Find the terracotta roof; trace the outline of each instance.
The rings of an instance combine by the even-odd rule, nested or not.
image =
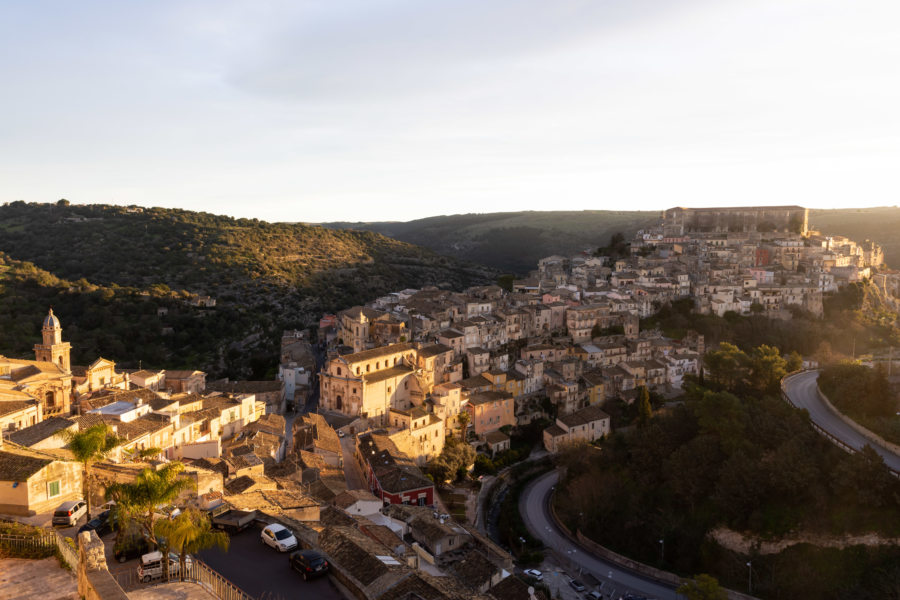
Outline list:
[[[27,447],[49,438],[55,435],[62,430],[75,425],[74,421],[69,419],[55,416],[51,416],[40,422],[32,426],[13,432],[8,433],[5,437],[10,441],[23,446]]]
[[[381,555],[391,555],[379,543],[367,537],[356,529],[348,527],[327,527],[319,534],[318,541],[320,546],[338,568],[351,575],[364,586],[369,586],[381,577],[392,571],[406,569],[401,564],[391,565],[375,557]]]
[[[0,450],[0,481],[25,482],[30,477],[48,465],[53,462],[53,458],[34,456],[22,453]]]
[[[37,406],[38,402],[35,400],[31,399],[29,400],[22,400],[0,401],[0,416],[4,416],[28,409]]]
[[[341,358],[348,363],[355,362],[359,362],[378,358],[389,355],[414,349],[413,343],[405,343],[393,344],[342,356]]]
[[[463,559],[451,564],[448,569],[458,580],[468,587],[474,589],[478,589],[490,581],[493,576],[500,570],[480,552],[472,550]]]
[[[358,501],[365,501],[380,502],[382,501],[367,490],[357,489],[353,490],[347,490],[337,495],[332,502],[335,506],[345,509]]]
[[[509,436],[500,431],[493,431],[485,434],[485,441],[490,445],[495,445],[509,440],[511,438]]]
[[[530,600],[530,596],[528,592],[529,585],[516,576],[508,576],[493,587],[489,589],[488,594],[497,600]],[[548,600],[542,591],[536,589],[534,592],[537,600]]]
[[[427,358],[439,355],[444,353],[453,352],[452,348],[443,344],[434,344],[429,346],[422,348],[418,351],[418,356],[423,358]]]
[[[251,394],[280,392],[283,387],[283,382],[279,381],[215,381],[211,383],[207,383],[206,388],[209,391],[216,391],[237,394]]]
[[[383,370],[368,374],[363,375],[363,379],[364,383],[369,384],[380,382],[385,380],[410,374],[415,371],[411,368],[402,364],[397,365]]]
[[[593,405],[584,408],[571,414],[561,416],[557,418],[570,428],[575,426],[587,424],[591,422],[610,418],[608,414],[603,411],[599,406]]]

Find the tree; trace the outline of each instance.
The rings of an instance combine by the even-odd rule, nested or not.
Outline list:
[[[796,351],[792,351],[788,356],[786,360],[786,368],[788,372],[793,372],[802,369],[803,365],[803,359],[801,355]]]
[[[475,459],[475,452],[469,444],[451,437],[446,440],[444,448],[440,455],[428,463],[427,469],[437,483],[442,483],[465,472]]]
[[[466,430],[470,419],[470,416],[467,410],[463,410],[458,414],[457,419],[459,424],[460,430],[460,439],[464,441],[465,437]]]
[[[179,462],[170,462],[157,471],[148,467],[141,471],[132,483],[114,483],[106,488],[106,499],[120,498],[117,502],[122,502],[130,511],[139,525],[145,538],[166,555],[167,548],[160,548],[161,543],[154,527],[154,513],[156,507],[173,503],[183,492],[195,487],[192,480],[181,475],[185,467]],[[168,580],[168,560],[163,560],[164,577]]]
[[[735,390],[739,384],[743,382],[746,372],[749,359],[746,354],[733,344],[722,342],[716,350],[708,352],[704,358],[710,380],[721,388],[729,390]]]
[[[639,425],[646,425],[652,417],[652,409],[649,391],[646,386],[641,386],[639,389],[638,406],[638,421]]]
[[[773,394],[777,394],[781,379],[787,374],[786,362],[777,347],[765,345],[760,345],[752,351],[750,357],[751,379],[753,387],[762,392]]]
[[[230,539],[227,533],[213,529],[210,520],[198,510],[194,508],[190,508],[173,519],[159,519],[154,525],[155,535],[166,539],[168,549],[179,554],[180,567],[179,574],[180,581],[184,581],[186,566],[186,556],[190,553],[195,553],[208,548],[217,547],[224,551],[228,551]]]
[[[91,477],[90,468],[92,464],[103,459],[113,450],[124,441],[116,435],[109,425],[101,423],[84,430],[76,432],[66,429],[56,434],[67,442],[67,446],[77,461],[82,463],[84,484],[86,489],[85,496],[87,507],[88,517],[91,518]]]
[[[685,581],[676,591],[687,598],[687,600],[727,600],[727,595],[725,591],[714,577],[706,574],[699,574],[692,580]]]

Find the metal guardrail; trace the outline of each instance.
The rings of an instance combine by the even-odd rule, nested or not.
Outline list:
[[[156,578],[148,582],[144,582],[139,579],[137,568],[120,571],[113,575],[117,582],[126,592],[171,582],[185,582],[198,584],[221,600],[255,600],[255,599],[201,561],[193,557],[191,565],[185,569],[183,579],[176,568],[170,571],[168,579]]]
[[[67,542],[65,537],[55,531],[45,531],[35,535],[13,534],[0,534],[0,547],[4,547],[16,552],[33,552],[41,550],[58,551],[64,561],[71,569],[76,570],[78,563],[78,552]]]
[[[823,436],[840,449],[850,454],[857,453],[857,449],[847,444],[826,430],[811,419],[808,420],[813,429]],[[795,408],[799,408],[791,400],[785,389],[785,380],[792,376],[815,369],[803,369],[803,370],[792,372],[783,377],[780,384],[782,397],[789,405]],[[889,474],[900,480],[900,473],[887,466]],[[829,401],[827,406],[831,412],[836,412],[831,406]],[[824,396],[821,391],[817,388],[817,392],[820,396]]]
[[[52,551],[57,550],[66,564],[75,572],[78,567],[78,552],[58,531],[45,531],[34,535],[10,534],[0,534],[0,547],[25,553],[29,553],[41,550]],[[183,581],[198,584],[221,600],[256,600],[197,558],[192,558],[192,565],[185,570]],[[126,591],[131,591],[142,587],[164,583],[182,581],[179,572],[170,573],[168,580],[157,579],[146,584],[139,580],[137,567],[113,573],[114,580]]]

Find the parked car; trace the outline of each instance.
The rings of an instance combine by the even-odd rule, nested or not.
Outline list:
[[[601,600],[604,598],[603,597],[602,593],[598,590],[593,590],[586,595],[587,600]]]
[[[141,563],[138,569],[138,577],[141,582],[148,583],[155,579],[159,579],[163,577],[163,555],[159,550],[142,555],[141,559]],[[168,555],[169,565],[169,576],[178,576],[181,566],[178,554],[170,552]],[[190,556],[187,556],[185,563],[186,570],[192,568],[192,560]]]
[[[113,554],[115,558],[119,563],[123,563],[131,559],[139,557],[151,551],[151,544],[142,536],[138,534],[126,537],[122,542],[114,547]]]
[[[303,550],[291,553],[289,560],[291,567],[300,572],[303,576],[305,581],[313,577],[326,574],[329,569],[329,563],[320,553],[314,550]]]
[[[74,526],[82,516],[86,514],[87,510],[87,506],[85,500],[75,500],[62,503],[55,511],[52,518],[52,524],[57,525]]]
[[[542,581],[543,577],[541,571],[534,569],[524,569],[524,574],[528,576],[533,578],[538,581]]]
[[[285,552],[293,549],[298,546],[297,540],[291,531],[282,525],[278,524],[272,524],[267,526],[262,530],[261,537],[262,542],[281,552]]]
[[[569,584],[575,591],[581,593],[585,591],[585,586],[578,580],[574,579],[570,579]]]
[[[108,510],[101,513],[80,527],[77,533],[94,530],[100,538],[101,537],[106,534],[112,532],[114,527],[114,518],[111,518],[111,512]]]

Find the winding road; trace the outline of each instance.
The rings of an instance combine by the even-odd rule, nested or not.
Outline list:
[[[604,584],[601,591],[607,595],[615,591],[614,598],[618,598],[626,592],[631,591],[647,597],[662,600],[674,600],[679,597],[671,587],[648,579],[595,556],[570,540],[557,528],[549,512],[549,497],[558,477],[557,471],[552,471],[530,482],[521,495],[519,503],[519,510],[530,532],[548,547],[552,548],[568,561],[575,564],[584,572],[591,573],[596,579]],[[577,577],[577,572],[570,575]]]
[[[806,371],[784,378],[784,390],[790,401],[795,407],[807,410],[812,421],[826,432],[846,445],[856,450],[861,450],[867,443],[882,457],[889,468],[896,472],[900,472],[900,456],[870,441],[860,433],[846,423],[839,417],[821,400],[816,383],[818,376],[818,371]]]

